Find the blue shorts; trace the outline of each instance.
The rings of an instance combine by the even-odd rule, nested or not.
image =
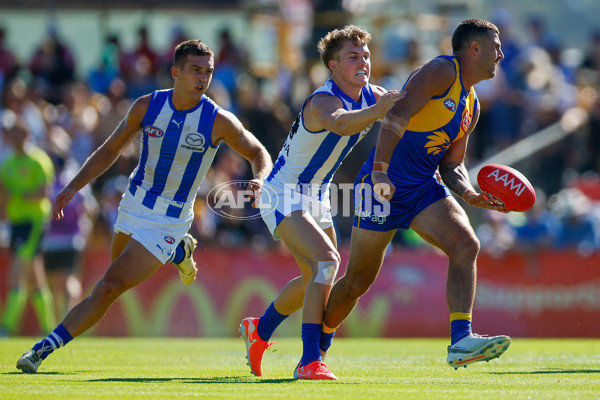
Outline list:
[[[443,198],[451,195],[446,186],[439,183],[434,176],[427,180],[417,187],[403,187],[400,183],[391,181],[396,187],[393,197],[387,205],[378,201],[371,190],[372,185],[370,170],[361,169],[355,182],[355,187],[359,188],[355,193],[355,214],[353,222],[354,226],[362,229],[374,231],[388,231],[400,228],[409,229],[411,221],[423,210],[430,205]]]

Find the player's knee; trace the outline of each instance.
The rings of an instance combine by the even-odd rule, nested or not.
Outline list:
[[[345,288],[345,292],[347,297],[354,300],[359,298],[366,293],[372,284],[374,280],[369,277],[362,275],[356,276],[346,276]]]
[[[339,269],[340,261],[339,253],[336,251],[329,253],[328,259],[322,260],[318,260],[316,263],[316,273],[314,278],[314,282],[330,286],[333,285],[336,276]]]
[[[475,259],[480,251],[480,242],[478,238],[474,234],[472,235],[463,237],[459,240],[457,242],[454,247],[454,256],[456,257],[470,259]]]
[[[102,278],[97,284],[94,290],[95,297],[96,297],[101,301],[115,301],[121,294],[127,290],[127,288],[123,281],[119,279],[108,279]]]

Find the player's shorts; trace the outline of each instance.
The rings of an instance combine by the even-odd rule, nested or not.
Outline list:
[[[80,257],[80,252],[72,248],[64,248],[66,249],[44,250],[44,266],[47,271],[64,271],[68,273],[72,273],[78,269]]]
[[[28,221],[30,222],[14,223],[11,224],[10,247],[17,257],[23,260],[30,260],[40,253],[41,246],[41,241],[46,227],[46,223],[42,221]]]
[[[114,228],[115,233],[121,233],[129,235],[141,244],[152,254],[163,263],[170,261],[178,244],[188,231],[193,221],[193,213],[187,213],[185,217],[179,218],[170,217],[159,211],[148,208],[135,198],[128,189],[126,190],[119,205],[118,212],[118,216]]]
[[[294,190],[293,186],[287,186],[275,181],[269,182],[265,181],[260,203],[261,216],[275,240],[281,240],[276,231],[279,224],[285,217],[298,210],[303,210],[309,213],[321,229],[325,229],[333,226],[333,222],[329,197],[329,191],[324,193],[322,202],[318,197],[306,195]]]
[[[354,226],[362,229],[376,231],[388,231],[400,228],[409,230],[410,224],[415,217],[428,206],[443,198],[451,195],[446,186],[438,182],[434,176],[427,180],[417,187],[411,188],[406,188],[392,181],[396,187],[393,197],[389,203],[385,204],[376,199],[371,188],[372,184],[370,171],[362,169],[355,182],[355,187],[359,188],[355,193],[355,214],[353,222]]]

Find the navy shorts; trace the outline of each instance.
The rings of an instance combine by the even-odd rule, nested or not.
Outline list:
[[[446,186],[440,183],[433,176],[417,187],[407,188],[396,182],[392,182],[397,187],[391,201],[387,205],[378,201],[374,196],[372,190],[371,171],[361,170],[355,182],[355,214],[353,222],[354,226],[362,229],[374,231],[388,231],[400,228],[409,230],[410,224],[415,217],[428,206],[443,198],[451,195]]]
[[[30,221],[32,222],[12,223],[11,225],[10,248],[18,257],[24,260],[30,260],[40,253],[41,245],[41,241],[45,230],[46,224],[41,221]]]

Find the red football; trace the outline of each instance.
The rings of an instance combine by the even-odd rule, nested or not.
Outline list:
[[[508,166],[496,164],[490,164],[483,167],[479,172],[477,178],[478,184],[481,190],[489,193],[495,196],[504,202],[505,208],[521,212],[529,210],[534,204],[536,199],[536,195],[532,186],[525,176],[518,171]]]

